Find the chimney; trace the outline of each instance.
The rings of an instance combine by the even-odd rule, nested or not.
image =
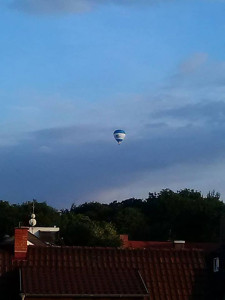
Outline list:
[[[122,242],[122,248],[128,248],[129,247],[129,243],[128,236],[127,234],[122,234],[120,235],[120,239]]]
[[[19,228],[15,228],[15,233],[14,250],[14,258],[19,260],[23,260],[26,259],[27,251],[28,230],[30,228],[26,227],[23,227]]]
[[[184,249],[185,245],[185,241],[183,240],[175,240],[174,243],[174,248],[177,249]]]

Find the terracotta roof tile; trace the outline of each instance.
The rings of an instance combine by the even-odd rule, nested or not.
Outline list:
[[[23,289],[24,294],[44,294],[48,295],[53,294],[62,294],[85,295],[140,295],[146,295],[147,292],[139,274],[137,270],[122,271],[117,269],[104,269],[88,268],[84,269],[80,268],[49,268],[43,267],[39,268],[27,267],[22,267]]]
[[[134,293],[139,294],[144,293],[143,286],[138,279],[138,286],[134,280],[139,272],[149,292],[150,300],[164,299],[171,299],[173,300],[188,299],[195,294],[200,298],[207,294],[208,272],[203,251],[199,250],[151,249],[126,249],[104,248],[70,247],[51,247],[47,248],[29,247],[28,249],[27,262],[22,269],[24,289],[33,293],[38,285],[38,291],[57,291],[61,293],[65,292],[75,294],[79,293],[84,294],[97,294],[101,293],[118,294]],[[29,273],[32,270],[37,275],[30,284]],[[63,286],[66,286],[66,291],[63,290]],[[75,284],[79,281],[79,285]]]
[[[140,295],[147,293],[144,286],[145,284],[148,290],[150,300],[167,300],[205,299],[211,286],[209,283],[209,271],[206,264],[205,256],[205,252],[201,250],[185,249],[180,250],[159,248],[143,249],[90,248],[86,247],[38,247],[28,246],[27,260],[21,261],[15,261],[10,253],[6,251],[0,251],[0,275],[4,275],[7,271],[12,271],[19,267],[22,269],[23,284],[24,291],[31,293],[50,293],[67,294],[107,294]],[[0,290],[4,288],[5,281],[0,279]]]

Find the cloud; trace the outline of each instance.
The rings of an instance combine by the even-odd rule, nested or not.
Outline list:
[[[33,141],[31,142],[40,141],[45,144],[52,144],[57,145],[55,144],[67,145],[65,144],[77,145],[95,142],[99,142],[106,141],[112,138],[112,132],[108,127],[104,127],[96,125],[95,126],[91,125],[75,125],[73,126],[61,127],[49,128],[36,131],[29,133],[29,137]]]
[[[166,188],[176,191],[186,188],[193,189],[200,191],[206,195],[210,191],[214,190],[219,191],[224,195],[225,191],[223,181],[225,173],[224,168],[225,160],[223,159],[216,163],[204,165],[198,164],[197,168],[189,164],[178,164],[170,166],[150,172],[146,172],[145,174],[141,174],[140,179],[136,178],[132,184],[125,184],[118,189],[116,186],[105,190],[103,189],[96,195],[96,199],[110,199],[111,201],[121,199],[127,199],[131,197],[146,199],[149,192],[158,192]]]
[[[92,105],[80,104],[72,109],[80,118],[73,117],[74,123],[70,126],[66,123],[61,126],[56,121],[48,127],[36,130],[31,128],[26,137],[14,144],[0,148],[0,161],[2,176],[0,181],[1,197],[12,202],[25,201],[34,198],[59,208],[68,207],[74,202],[78,204],[87,201],[98,201],[107,202],[133,197],[146,197],[149,191],[154,192],[166,187],[176,189],[188,187],[202,190],[206,192],[213,188],[225,195],[221,180],[225,175],[225,170],[219,165],[225,163],[225,142],[224,138],[225,128],[225,86],[216,84],[220,78],[224,63],[212,62],[209,57],[190,69],[193,76],[177,67],[177,75],[180,71],[181,76],[169,78],[166,85],[146,95],[128,96],[117,100],[107,101],[107,105],[97,102]],[[115,142],[112,134],[115,124],[122,124],[127,132],[126,139],[120,147]],[[206,66],[209,72],[207,83],[200,77],[196,74],[204,74]],[[50,108],[55,105],[51,102]],[[68,111],[72,110],[69,104]],[[62,110],[60,105],[57,110]],[[112,107],[118,108],[113,111]]]
[[[212,87],[224,87],[225,77],[225,61],[217,61],[213,60],[209,57],[207,53],[195,53],[189,57],[178,65],[177,70],[171,78],[171,85],[183,87],[190,87],[199,89],[208,87],[213,88]]]
[[[225,102],[221,101],[210,101],[204,100],[197,103],[188,104],[181,107],[177,108],[162,110],[153,114],[156,117],[165,117],[168,119],[173,119],[182,120],[186,122],[186,124],[190,124],[203,125],[211,128],[216,126],[225,127]]]
[[[205,64],[208,58],[208,54],[206,53],[196,53],[190,57],[185,61],[180,64],[179,68],[181,73],[188,73],[193,72],[197,70],[203,65]]]
[[[221,137],[224,130],[217,129],[216,134],[204,127],[198,128],[191,126],[180,128],[163,127],[162,135],[153,135],[149,132],[141,138],[137,136],[132,138],[128,137],[120,147],[116,144],[110,132],[110,140],[95,140],[95,131],[90,125],[90,132],[88,138],[84,139],[81,143],[75,139],[74,143],[65,143],[63,136],[68,137],[78,134],[85,134],[87,128],[78,127],[46,129],[32,133],[32,142],[28,140],[16,145],[2,149],[0,147],[0,162],[3,175],[0,185],[2,196],[7,195],[6,200],[13,201],[16,193],[18,201],[25,201],[34,197],[41,201],[46,201],[50,204],[60,208],[70,206],[72,202],[81,203],[85,201],[96,201],[109,202],[115,200],[122,200],[122,197],[142,196],[153,190],[166,184],[170,187],[178,186],[193,179],[192,173],[200,174],[216,162],[225,160],[224,150],[225,142]],[[13,182],[13,191],[8,183]],[[166,180],[165,173],[168,177]]]
[[[39,151],[43,153],[47,153],[47,154],[52,152],[52,149],[49,147],[45,145],[43,145],[39,147],[38,151]]]
[[[106,5],[106,1],[108,5],[112,4],[121,5],[146,5],[157,4],[166,0],[138,0],[138,4],[136,0],[107,0],[109,1],[101,0],[12,0],[9,6],[14,9],[22,11],[26,13],[37,14],[63,14],[70,13],[68,14],[87,12],[101,5]]]
[[[75,0],[77,1],[71,0],[19,0],[15,0],[10,3],[11,8],[23,11],[27,13],[36,14],[53,14],[58,13],[62,14],[67,13],[76,13],[85,12],[90,10],[95,6],[96,2],[97,1],[81,0]]]

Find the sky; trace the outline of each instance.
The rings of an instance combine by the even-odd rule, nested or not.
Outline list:
[[[199,190],[204,195],[213,190],[221,194],[221,199],[225,200],[225,20],[225,1],[217,0],[0,0],[0,106],[1,110],[0,127],[0,199],[14,203],[21,203],[35,199],[60,209],[92,201],[107,203],[124,200],[133,197],[146,199],[149,192],[158,192],[166,187],[175,191],[185,188]],[[115,129],[125,129],[126,137],[122,144],[118,146],[112,135]]]

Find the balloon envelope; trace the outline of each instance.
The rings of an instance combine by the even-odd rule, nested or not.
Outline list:
[[[126,135],[125,131],[120,129],[116,130],[115,130],[113,134],[114,136],[114,137],[118,143],[119,144],[123,141]]]

